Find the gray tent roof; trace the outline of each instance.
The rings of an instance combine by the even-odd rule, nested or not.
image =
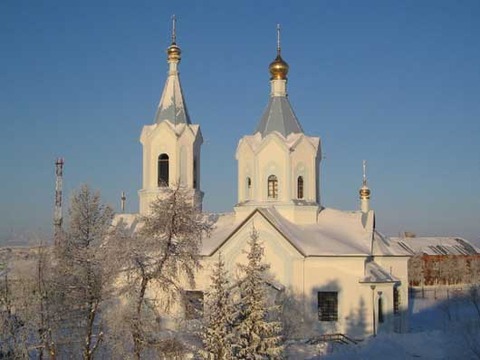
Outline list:
[[[303,133],[301,126],[286,96],[272,96],[255,132],[260,132],[263,137],[274,131],[277,131],[285,137],[292,133]]]
[[[155,117],[155,122],[158,123],[168,120],[175,125],[180,124],[191,124],[179,78],[178,72],[171,72],[168,77],[162,94]]]

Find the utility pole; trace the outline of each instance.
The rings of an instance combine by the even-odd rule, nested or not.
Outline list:
[[[55,192],[55,198],[54,217],[53,221],[54,225],[54,241],[56,245],[60,241],[62,230],[63,215],[62,212],[62,194],[63,176],[63,172],[64,158],[57,158],[55,162],[56,175]]]
[[[372,291],[372,306],[373,324],[373,335],[375,338],[376,334],[376,324],[375,307],[375,291],[376,285],[371,284],[370,287]]]
[[[125,211],[126,196],[125,192],[122,192],[121,195],[121,210],[123,214]]]

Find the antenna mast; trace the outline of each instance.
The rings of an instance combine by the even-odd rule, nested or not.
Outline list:
[[[56,175],[55,194],[55,200],[54,217],[53,221],[54,225],[54,240],[56,245],[59,242],[62,231],[62,224],[63,220],[62,209],[62,194],[63,176],[63,172],[64,158],[57,158],[55,162]]]
[[[121,195],[121,210],[123,214],[125,211],[126,196],[125,192],[122,192]]]

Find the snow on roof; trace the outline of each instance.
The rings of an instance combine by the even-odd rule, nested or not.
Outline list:
[[[240,224],[242,222],[236,220],[234,213],[225,213],[223,214],[212,214],[211,220],[215,221],[214,222],[213,229],[211,235],[203,239],[200,254],[206,256],[211,255],[232,233]]]
[[[372,251],[373,255],[396,256],[411,256],[415,253],[409,248],[405,246],[396,240],[396,238],[390,238],[385,236],[379,232],[375,230],[374,233]]]
[[[413,255],[417,254],[436,255],[475,255],[480,254],[480,249],[463,238],[455,237],[399,237],[391,239],[408,251]]]
[[[272,226],[304,256],[336,256],[341,255],[350,256],[371,254],[373,232],[373,255],[396,256],[408,256],[412,254],[404,249],[397,240],[385,237],[373,229],[373,222],[367,221],[365,226],[362,212],[358,211],[350,212],[329,208],[324,208],[319,212],[317,223],[313,224],[295,224],[287,220],[273,207],[257,208],[245,219],[236,218],[235,213],[211,214],[207,217],[213,224],[213,229],[209,237],[203,239],[200,255],[205,256],[210,256],[226,241],[232,236],[248,221],[257,214],[264,217]],[[119,214],[114,217],[113,225],[123,222],[131,231],[135,231],[140,225],[137,214]]]
[[[373,261],[367,261],[365,267],[365,277],[359,281],[365,283],[385,283],[398,282],[399,279],[392,275],[387,271],[375,262]]]
[[[155,122],[159,123],[168,119],[173,125],[182,124],[191,124],[179,78],[178,72],[172,70],[167,78],[155,117]]]
[[[326,208],[322,209],[318,216],[318,222],[314,224],[300,225],[292,223],[279,214],[272,206],[268,208],[259,208],[254,211],[245,219],[240,222],[235,220],[235,214],[226,214],[219,216],[211,236],[203,241],[202,255],[210,255],[229,238],[245,223],[257,213],[261,214],[283,236],[300,252],[305,256],[364,255],[370,254],[370,249],[372,229],[364,229],[361,212],[346,212]]]
[[[285,137],[292,133],[303,133],[301,126],[286,96],[272,96],[270,100],[257,128],[256,131],[261,133],[263,137],[274,131],[277,131]]]
[[[271,136],[277,136],[286,147],[288,149],[292,151],[301,143],[303,139],[310,143],[314,148],[318,150],[320,142],[320,137],[307,136],[302,133],[292,133],[287,136],[283,136],[280,132],[275,131],[268,134]],[[258,132],[253,135],[246,135],[240,140],[239,145],[244,142],[248,144],[252,150],[256,153],[267,143],[264,141],[266,138],[262,136],[260,132]]]
[[[115,215],[112,222],[113,227],[121,224],[131,233],[135,232],[140,227],[139,216],[138,214],[129,214],[124,213],[120,214],[115,214]]]

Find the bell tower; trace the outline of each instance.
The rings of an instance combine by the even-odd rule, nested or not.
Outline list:
[[[320,138],[308,136],[304,133],[289,101],[287,91],[287,75],[290,67],[283,59],[281,55],[280,36],[280,29],[277,25],[277,56],[269,66],[270,78],[270,98],[265,111],[253,135],[246,135],[239,142],[236,153],[236,158],[238,162],[238,202],[235,208],[236,213],[244,216],[258,207],[273,207],[283,216],[291,221],[299,223],[315,223],[320,206],[320,194],[318,182],[321,153]]]
[[[191,192],[193,200],[198,207],[202,206],[203,193],[200,189],[200,152],[203,139],[199,125],[191,123],[184,98],[179,75],[178,68],[181,58],[181,50],[176,41],[176,20],[174,15],[172,21],[172,35],[171,44],[167,49],[167,60],[169,67],[168,74],[153,124],[144,126],[140,137],[140,141],[143,147],[143,186],[139,193],[140,204],[139,208],[140,214],[148,213],[151,203],[159,197],[165,195],[167,189],[181,187]]]

